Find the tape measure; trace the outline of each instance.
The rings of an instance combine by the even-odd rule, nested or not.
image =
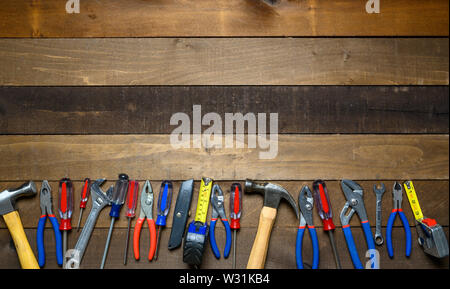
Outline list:
[[[183,248],[183,262],[196,267],[197,268],[201,265],[203,253],[205,248],[205,244],[209,231],[206,221],[212,187],[213,180],[209,178],[202,178],[201,183],[195,218],[189,225],[188,230],[185,236],[185,240]]]
[[[418,221],[422,220],[424,218],[423,215],[414,187],[412,181],[406,181],[405,183],[404,181],[404,186],[408,199],[414,215],[415,219]]]
[[[195,219],[196,222],[206,223],[207,214],[209,206],[211,192],[212,186],[212,179],[208,178],[202,178],[200,188],[199,195],[196,212]]]

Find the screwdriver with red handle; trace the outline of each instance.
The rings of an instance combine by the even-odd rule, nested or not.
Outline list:
[[[65,257],[67,249],[67,231],[72,229],[71,224],[71,220],[73,209],[73,188],[71,180],[68,178],[62,178],[59,183],[59,212],[61,221],[59,230],[60,229],[63,233],[63,268],[65,268],[66,261],[66,257]]]
[[[77,225],[77,233],[79,230],[82,217],[83,211],[86,207],[87,203],[90,193],[90,180],[89,178],[85,178],[84,183],[81,194],[80,207],[80,213]]]
[[[332,212],[331,205],[328,194],[326,185],[324,181],[320,180],[315,180],[313,183],[313,194],[315,202],[315,206],[317,209],[319,215],[322,220],[323,224],[323,230],[328,232],[329,237],[332,248],[334,255],[337,269],[341,269],[341,265],[339,257],[334,239],[333,231],[335,228],[332,218]]]
[[[139,188],[139,182],[132,179],[129,183],[128,187],[127,200],[126,202],[127,206],[126,216],[128,219],[128,225],[126,239],[125,247],[123,264],[126,265],[127,261],[128,246],[129,242],[130,227],[131,223],[131,219],[135,217],[135,212],[137,203],[137,199]]]
[[[240,226],[240,221],[242,205],[242,189],[240,183],[234,183],[231,185],[230,196],[230,208],[231,216],[230,214],[231,221],[230,226],[233,231],[233,253],[232,268],[235,269],[236,267],[236,233]]]

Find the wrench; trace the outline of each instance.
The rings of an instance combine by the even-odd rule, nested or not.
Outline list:
[[[384,240],[381,231],[381,225],[382,201],[382,197],[385,191],[385,187],[384,183],[381,183],[381,186],[379,190],[376,184],[373,186],[373,190],[376,196],[376,229],[374,237],[376,245],[380,246],[383,244]]]
[[[91,186],[92,208],[81,233],[76,244],[74,249],[67,251],[71,252],[65,268],[70,269],[79,267],[88,243],[97,220],[98,216],[102,209],[108,205],[111,205],[111,200],[112,196],[113,186],[108,189],[106,193],[102,191],[100,187],[105,181],[105,179],[97,179]]]

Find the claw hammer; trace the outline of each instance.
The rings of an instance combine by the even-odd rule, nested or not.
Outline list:
[[[264,204],[260,214],[260,216],[257,233],[253,245],[247,265],[247,269],[263,269],[265,265],[266,255],[267,255],[272,228],[275,221],[279,204],[282,199],[286,199],[295,211],[297,219],[299,219],[299,211],[293,198],[289,192],[283,188],[275,184],[269,183],[257,183],[250,180],[246,180],[245,185],[245,193],[259,193],[264,195]]]
[[[13,239],[17,252],[22,269],[39,269],[39,265],[26,237],[20,217],[18,212],[15,208],[15,202],[17,198],[24,196],[34,196],[37,192],[35,182],[31,181],[15,189],[7,189],[0,193],[0,215],[2,215]]]

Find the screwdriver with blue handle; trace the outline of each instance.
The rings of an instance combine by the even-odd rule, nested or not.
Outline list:
[[[162,182],[158,199],[157,208],[157,216],[156,225],[158,226],[157,231],[157,241],[155,254],[154,259],[157,260],[158,255],[158,251],[161,235],[161,227],[166,226],[166,219],[169,212],[171,203],[172,197],[173,186],[171,181],[166,180]]]
[[[121,208],[124,203],[128,189],[129,179],[128,175],[124,174],[120,174],[118,179],[114,187],[111,200],[112,200],[111,210],[110,211],[111,221],[107,239],[100,269],[103,269],[104,267],[108,251],[114,225],[115,219],[119,217]]]

